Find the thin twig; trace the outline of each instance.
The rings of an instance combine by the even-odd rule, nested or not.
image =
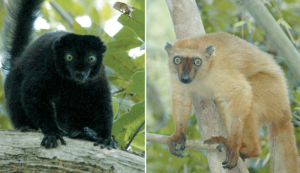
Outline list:
[[[126,95],[126,93],[125,93],[122,98],[122,99],[119,103],[119,107],[120,107]]]
[[[122,92],[126,90],[126,88],[121,87],[123,88],[119,90],[112,93],[112,94],[116,94]]]

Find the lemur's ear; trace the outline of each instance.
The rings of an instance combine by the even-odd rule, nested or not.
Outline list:
[[[170,50],[172,49],[172,44],[168,42],[166,42],[165,47],[164,47],[168,54],[170,54]]]
[[[211,57],[211,55],[215,56],[215,49],[214,45],[209,45],[211,46],[206,47],[205,55],[207,58]]]

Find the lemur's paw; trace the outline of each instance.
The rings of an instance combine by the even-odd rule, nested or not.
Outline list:
[[[182,158],[183,156],[181,152],[185,149],[185,146],[186,138],[184,134],[176,135],[178,134],[174,134],[167,139],[167,143],[169,148],[169,153],[175,156]],[[180,144],[180,148],[176,148],[177,144]]]
[[[235,149],[228,149],[227,147],[226,152],[226,158],[224,162],[222,162],[223,168],[226,169],[234,169],[232,168],[236,167],[238,161],[239,155],[239,151]]]
[[[102,149],[106,147],[107,147],[108,150],[111,150],[112,148],[117,149],[118,145],[116,140],[115,142],[114,136],[110,137],[113,139],[102,139],[100,136],[94,144],[94,146],[96,146],[100,145],[100,146]]]
[[[62,134],[59,130],[58,132],[54,132],[46,133],[45,132],[44,137],[41,143],[42,146],[45,146],[45,148],[56,148],[57,146],[57,142],[58,138],[60,140],[62,145],[66,145],[66,143],[63,138],[62,135]]]

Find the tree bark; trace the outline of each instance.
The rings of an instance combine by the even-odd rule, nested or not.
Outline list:
[[[41,141],[43,137],[43,133],[33,132],[22,132],[10,130],[9,131],[1,130],[0,133],[0,172],[68,172],[74,172],[78,173],[83,172],[112,172],[119,173],[123,172],[140,173],[145,171],[145,166],[144,157],[138,156],[119,149],[111,149],[113,150],[102,149],[98,146],[94,146],[93,142],[73,139],[63,137],[67,144],[66,146],[60,145],[60,141],[58,139],[58,148],[46,149],[40,146]]]
[[[202,22],[195,0],[184,0],[186,1],[178,0],[166,0],[173,22],[177,40],[190,37],[193,37],[205,34],[205,31]],[[213,136],[222,136],[227,137],[226,133],[226,129],[222,119],[219,115],[218,111],[216,107],[212,101],[201,100],[199,96],[194,96],[193,100],[193,104],[199,127],[202,139],[207,139]],[[212,151],[208,150],[207,153],[207,157],[209,166],[212,173],[220,173],[231,172],[229,173],[237,172],[248,172],[248,171],[242,160],[239,157],[238,166],[231,170],[226,170],[222,168],[222,163],[225,159],[225,152]]]
[[[194,0],[180,1],[182,0],[166,0],[167,5],[169,9],[173,23],[176,36],[177,40],[186,38],[191,37],[193,37],[205,34],[205,30],[203,26],[201,17],[198,10],[197,6]]]
[[[257,22],[264,33],[271,41],[273,45],[278,52],[282,54],[291,70],[293,71],[293,73],[297,78],[298,82],[300,82],[300,70],[299,66],[300,62],[300,54],[287,36],[280,27],[274,18],[270,13],[261,0],[241,0],[243,4],[254,18],[256,22]]]

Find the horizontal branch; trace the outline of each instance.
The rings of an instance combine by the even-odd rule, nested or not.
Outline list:
[[[201,149],[208,150],[207,153],[217,153],[221,154],[217,158],[221,160],[225,159],[225,152],[220,153],[218,152],[213,152],[215,151],[219,151],[216,149],[217,145],[218,144],[207,145],[209,144],[204,144],[202,140],[187,140],[186,143],[186,148],[191,149]],[[249,173],[249,172],[246,167],[241,158],[240,157],[238,163],[237,167],[231,170],[227,170],[223,169],[221,163],[220,165],[216,165],[219,164],[216,160],[210,160],[214,163],[214,167],[212,167],[209,169],[217,170],[218,173],[220,172],[224,172],[241,173]],[[146,141],[148,142],[152,142],[157,143],[166,144],[167,140],[167,139],[169,136],[146,133]],[[217,172],[215,171],[210,171],[213,172]]]
[[[56,148],[46,149],[40,145],[41,141],[43,138],[43,134],[38,132],[23,132],[11,130],[0,130],[0,172],[110,172],[119,173],[123,172],[138,173],[145,171],[145,165],[144,158],[118,149],[114,149],[110,150],[106,149],[102,149],[98,146],[94,146],[93,142],[81,140],[72,139],[65,137],[66,145],[62,145],[58,139],[58,147]]]
[[[186,148],[191,149],[199,149],[212,150],[216,150],[216,148],[218,144],[211,144],[213,145],[204,144],[202,140],[187,140],[186,143]],[[147,133],[146,136],[146,141],[149,142],[159,143],[163,144],[167,144],[167,138],[170,136],[154,134],[150,133]]]

